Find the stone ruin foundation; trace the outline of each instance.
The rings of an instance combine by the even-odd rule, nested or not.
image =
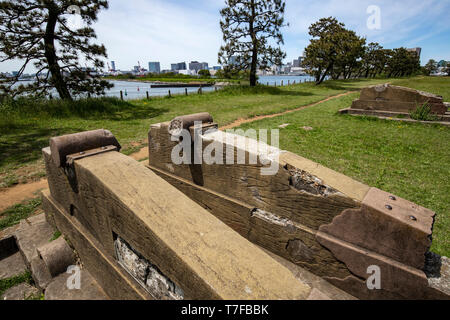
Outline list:
[[[361,115],[376,116],[382,118],[410,119],[410,113],[414,111],[425,104],[429,106],[432,114],[436,117],[437,121],[450,125],[450,120],[449,103],[443,101],[443,97],[429,93],[404,87],[396,86],[388,84],[383,84],[369,87],[362,89],[359,99],[354,100],[350,108],[340,110],[340,114]]]
[[[209,114],[176,117],[175,121],[151,125],[149,132],[149,161],[142,164],[120,153],[120,144],[109,130],[99,130],[52,138],[49,147],[42,149],[50,188],[42,193],[45,216],[38,216],[33,223],[26,223],[8,241],[0,244],[11,248],[11,256],[19,250],[31,264],[33,276],[47,294],[61,271],[71,264],[80,263],[88,276],[89,284],[83,284],[95,291],[94,295],[85,294],[83,298],[116,299],[219,299],[242,300],[267,299],[297,300],[312,299],[450,299],[450,260],[430,252],[435,212],[382,190],[368,186],[298,155],[274,148],[270,149],[269,163],[258,160],[256,164],[174,164],[171,158],[172,149],[181,141],[172,138],[171,131],[185,129],[202,140],[201,151],[213,144],[259,159],[262,155],[254,147],[258,141],[220,131]],[[57,227],[71,246],[61,240],[51,248],[39,246],[30,248],[30,239],[36,238],[38,225],[47,230],[41,244],[48,244],[47,238]],[[378,267],[382,278],[380,289],[369,289],[370,269]],[[262,175],[260,169],[273,165],[279,169],[274,175]],[[203,123],[198,134],[192,124],[197,120]],[[231,143],[238,139],[245,139],[244,146]]]

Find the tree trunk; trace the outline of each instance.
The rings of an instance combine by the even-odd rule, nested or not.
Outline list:
[[[249,26],[249,32],[251,36],[252,40],[252,56],[250,72],[250,86],[254,87],[255,86],[256,86],[257,81],[256,77],[257,67],[257,54],[258,56],[257,40],[253,24],[254,18],[256,14],[255,11],[255,5],[254,0],[251,0],[251,16]]]
[[[320,85],[325,79],[325,78],[332,69],[333,65],[330,65],[326,70],[318,82],[316,82],[316,85]]]
[[[71,95],[63,78],[56,54],[56,51],[54,43],[55,35],[55,29],[58,17],[58,13],[55,8],[49,8],[49,14],[44,38],[45,50],[45,55],[49,68],[51,75],[51,81],[53,85],[58,92],[61,99],[72,100]]]

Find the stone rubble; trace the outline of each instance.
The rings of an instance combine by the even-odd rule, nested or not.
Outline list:
[[[121,238],[117,237],[115,241],[115,249],[119,264],[142,286],[156,299],[163,300],[184,300],[184,293],[182,289],[178,287],[175,283],[161,273],[158,269],[145,259]]]

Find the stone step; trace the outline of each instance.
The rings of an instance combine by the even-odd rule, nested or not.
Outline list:
[[[81,269],[79,272],[79,288],[77,285],[76,276],[77,278],[76,272],[72,273],[63,273],[53,279],[51,283],[47,287],[45,291],[45,300],[109,300],[109,298],[89,272],[85,269]]]
[[[0,260],[0,280],[11,278],[17,276],[24,274],[27,270],[27,268],[20,253],[21,252],[17,252],[4,259]]]
[[[45,213],[21,221],[14,235],[17,242],[18,253],[8,259],[22,259],[23,268],[30,270],[36,286],[45,293],[45,300],[103,300],[108,298],[96,281],[89,273],[86,269],[80,270],[81,288],[70,290],[67,284],[67,280],[72,275],[66,272],[67,268],[72,265],[76,268],[76,258],[73,251],[67,244],[63,237],[57,239],[52,241],[55,229],[46,221]],[[17,293],[13,290],[10,296],[17,297]],[[16,288],[17,292],[25,288]],[[8,264],[13,263],[8,260]]]
[[[41,296],[41,291],[35,287],[30,285],[27,283],[21,283],[7,290],[0,296],[0,300],[32,300],[37,299]]]
[[[11,235],[7,237],[0,240],[0,280],[6,279],[20,275],[24,273],[27,269],[27,268],[17,246],[14,236]]]
[[[44,290],[51,280],[53,278],[40,257],[36,249],[49,243],[54,233],[53,227],[47,223],[44,213],[36,216],[22,220],[18,228],[15,233],[18,247],[24,259],[25,263],[31,272],[36,285],[42,290]]]

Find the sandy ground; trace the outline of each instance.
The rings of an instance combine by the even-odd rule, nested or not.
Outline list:
[[[36,197],[36,193],[43,189],[48,188],[47,179],[42,179],[35,182],[24,184],[20,184],[4,190],[5,191],[0,191],[0,212],[1,212],[14,205],[23,202],[24,200],[31,199]]]

